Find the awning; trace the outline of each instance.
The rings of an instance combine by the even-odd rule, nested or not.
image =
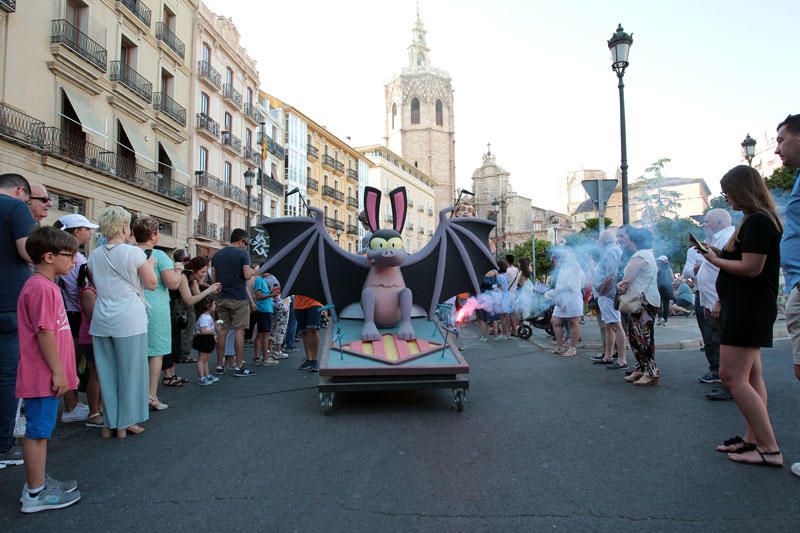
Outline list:
[[[189,177],[188,170],[184,162],[177,152],[176,149],[169,144],[164,142],[159,142],[159,143],[166,153],[170,160],[172,168],[177,172],[185,176]]]
[[[148,146],[147,142],[134,125],[125,119],[118,117],[118,120],[122,126],[137,156],[151,163],[154,161],[151,155],[151,151]]]
[[[107,137],[105,130],[105,124],[99,117],[95,111],[90,100],[72,90],[62,86],[62,89],[69,100],[74,110],[81,122],[82,129],[88,133],[92,133],[103,137]]]

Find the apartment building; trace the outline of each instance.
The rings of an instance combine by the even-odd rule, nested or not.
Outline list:
[[[240,34],[231,19],[214,14],[204,4],[200,4],[194,34],[194,54],[192,66],[192,79],[194,90],[192,106],[192,166],[194,174],[194,200],[191,210],[191,225],[189,248],[196,255],[212,255],[229,240],[232,229],[250,227],[262,211],[260,188],[256,181],[258,170],[262,165],[262,153],[257,144],[257,135],[266,120],[258,105],[259,76],[255,61],[240,44]]]
[[[290,216],[305,215],[305,204],[323,210],[325,224],[331,236],[343,249],[356,253],[359,248],[359,227],[357,219],[370,164],[367,158],[352,147],[294,107],[270,95],[266,95],[272,106],[281,109],[284,117],[284,134],[285,150],[284,173],[287,189],[287,194],[284,205],[284,214]]]
[[[263,171],[256,182],[261,188],[262,218],[273,218],[280,217],[283,212],[283,203],[286,191],[284,185],[284,168],[285,150],[281,143],[283,142],[283,114],[281,109],[272,106],[268,97],[263,91],[259,91],[258,102],[259,109],[265,118],[258,136],[258,144],[263,160]],[[262,142],[266,138],[266,145]]]
[[[186,243],[189,207],[192,201],[191,176],[188,168],[190,140],[186,130],[192,75],[189,48],[198,0],[122,0],[118,1],[44,0],[18,2],[4,0],[0,2],[0,41],[7,47],[0,56],[0,172],[17,172],[46,186],[54,203],[45,225],[66,213],[79,213],[94,219],[105,206],[121,205],[133,212],[152,215],[160,221],[161,235],[159,246],[169,250]]]
[[[410,253],[417,252],[430,241],[438,221],[438,214],[434,209],[436,197],[435,189],[436,183],[429,177],[413,165],[385,146],[375,145],[356,149],[368,158],[372,164],[367,184],[382,191],[384,195],[381,210],[381,227],[391,228],[393,223],[393,214],[388,195],[390,191],[403,185],[407,192],[407,216],[403,236],[406,250]]]

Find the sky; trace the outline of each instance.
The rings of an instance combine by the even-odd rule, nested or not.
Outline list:
[[[775,125],[788,114],[800,112],[800,56],[797,34],[800,23],[800,2],[793,0],[672,0],[668,1],[520,0],[423,0],[419,3],[432,65],[450,72],[454,89],[457,187],[471,188],[471,175],[480,166],[489,142],[498,164],[511,173],[512,188],[543,208],[566,210],[566,175],[576,169],[601,169],[613,178],[620,161],[619,101],[607,43],[620,22],[634,38],[624,79],[629,177],[633,181],[655,160],[671,158],[663,175],[704,178],[714,194],[719,191],[719,177],[742,160],[740,143],[748,132],[764,146],[766,135],[774,136]],[[292,2],[254,2],[250,0],[203,0],[214,13],[233,18],[247,52],[257,61],[262,89],[286,101],[356,147],[381,143],[384,129],[384,87],[405,67],[416,11],[416,0],[296,0]]]

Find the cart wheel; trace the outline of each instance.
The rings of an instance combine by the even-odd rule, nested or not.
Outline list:
[[[454,400],[456,409],[458,412],[462,412],[464,408],[465,397],[465,393],[464,389],[455,389],[454,392]]]
[[[327,416],[331,412],[333,405],[333,400],[334,398],[333,393],[320,393],[320,404],[323,414]]]
[[[523,324],[519,326],[517,334],[520,339],[527,340],[531,337],[533,332],[531,327],[527,324]]]

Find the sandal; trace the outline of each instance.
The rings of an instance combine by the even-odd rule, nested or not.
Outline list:
[[[176,375],[172,376],[163,378],[162,383],[163,386],[172,387],[183,387],[184,381]]]
[[[164,410],[168,408],[168,404],[162,403],[158,398],[150,396],[149,399],[149,404],[150,408],[156,411],[160,411]]]
[[[715,451],[722,453],[742,453],[756,449],[755,443],[748,443],[741,437],[737,435],[726,440],[722,444],[715,447]]]
[[[736,463],[757,466],[762,466],[778,468],[783,468],[783,462],[779,463],[768,462],[765,456],[780,456],[782,451],[778,450],[773,452],[763,452],[753,445],[753,450],[747,450],[750,451],[755,451],[760,456],[760,461],[754,462],[752,461],[735,459],[731,456],[740,454],[738,453],[728,453],[728,459]]]
[[[626,369],[630,366],[626,363],[622,364],[615,360],[609,364],[606,368],[608,370],[613,370]]]

